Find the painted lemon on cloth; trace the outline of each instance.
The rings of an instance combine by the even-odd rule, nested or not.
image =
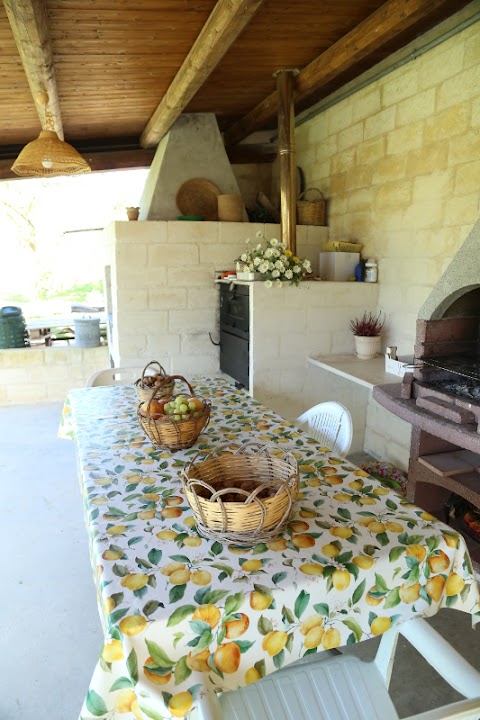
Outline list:
[[[332,455],[290,424],[221,377],[193,379],[195,394],[212,402],[211,422],[192,448],[174,452],[154,447],[140,431],[136,415],[137,399],[133,386],[73,390],[67,400],[62,428],[65,437],[75,435],[92,566],[99,569],[95,581],[105,640],[81,713],[82,720],[144,720],[148,718],[189,718],[206,689],[232,689],[254,682],[308,654],[325,651],[377,637],[416,614],[430,616],[445,606],[480,616],[479,596],[463,538],[432,516],[343,459]],[[179,473],[198,452],[207,452],[231,437],[238,445],[254,440],[277,445],[279,457],[286,449],[294,453],[300,468],[300,484],[294,511],[283,535],[245,547],[201,537],[184,495]]]

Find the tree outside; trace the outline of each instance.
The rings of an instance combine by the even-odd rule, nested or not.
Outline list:
[[[0,306],[19,305],[27,317],[69,312],[72,303],[103,304],[103,279],[104,269],[99,249],[103,228],[115,220],[127,220],[125,207],[139,205],[148,170],[142,169],[43,179],[25,179],[0,182],[0,209],[2,213],[0,228],[2,259],[0,266]]]

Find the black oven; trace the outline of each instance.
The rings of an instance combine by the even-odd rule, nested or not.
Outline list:
[[[235,379],[238,384],[248,389],[249,385],[249,287],[235,284],[221,284],[220,289],[220,370]]]

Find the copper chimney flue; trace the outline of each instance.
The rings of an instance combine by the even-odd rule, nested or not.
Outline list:
[[[273,74],[277,81],[278,99],[278,119],[280,190],[281,232],[281,242],[296,255],[296,161],[294,115],[294,94],[293,87],[295,75],[299,73],[297,69],[282,69]]]

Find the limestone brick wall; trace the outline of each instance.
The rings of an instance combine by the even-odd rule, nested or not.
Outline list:
[[[113,334],[111,350],[116,365],[138,364],[139,360],[159,360],[167,371],[187,375],[214,372],[219,369],[218,348],[212,344],[208,333],[218,342],[218,317],[219,305],[218,288],[214,283],[215,271],[234,268],[234,260],[244,251],[246,238],[255,239],[256,232],[261,231],[267,238],[278,236],[280,226],[267,224],[166,221],[133,223],[117,222],[107,229],[107,236],[115,240],[108,243],[111,248],[110,267]],[[318,269],[318,256],[321,243],[329,234],[325,227],[298,227],[297,249],[300,254],[311,259]]]
[[[93,372],[110,366],[108,346],[93,348],[77,348],[73,347],[38,347],[0,350],[0,405],[63,401],[70,390],[83,387],[87,379]]]
[[[263,283],[254,283],[251,288],[252,298],[250,326],[250,359],[252,371],[251,390],[254,397],[289,419],[293,419],[310,406],[324,400],[338,399],[333,383],[322,384],[317,374],[313,380],[306,358],[311,355],[354,354],[354,338],[349,328],[349,322],[359,311],[376,309],[378,301],[378,284],[317,282],[304,282],[298,287],[266,288]],[[352,413],[358,411],[357,424],[365,422],[365,399],[361,410],[361,402],[354,398],[354,388],[350,387],[344,400]]]
[[[364,243],[364,255],[375,257],[379,260],[379,307],[386,312],[385,341],[398,346],[399,353],[412,354],[415,332],[415,322],[419,309],[471,229],[479,214],[480,170],[480,26],[477,22],[414,60],[362,89],[296,128],[297,161],[306,174],[307,185],[320,188],[328,199],[328,220],[331,239],[355,240]]]
[[[367,404],[364,446],[364,450],[378,459],[388,460],[404,472],[408,471],[411,431],[411,425],[391,413],[376,402],[370,393]]]

